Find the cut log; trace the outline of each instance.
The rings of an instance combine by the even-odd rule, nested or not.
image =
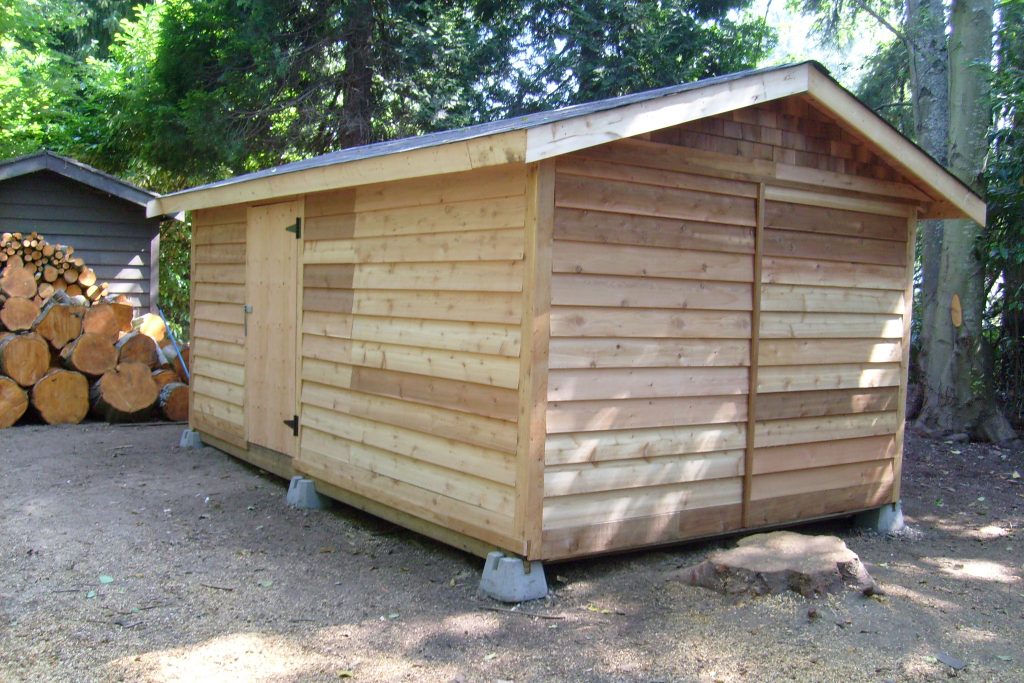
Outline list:
[[[53,367],[34,386],[31,391],[31,403],[44,422],[51,425],[58,424],[79,424],[85,417],[90,409],[89,396],[89,382],[83,374],[73,371]]]
[[[125,362],[117,365],[115,369],[104,374],[93,386],[90,392],[93,415],[110,422],[119,422],[134,421],[150,417],[154,406],[158,400],[159,392],[147,366],[137,362]]]
[[[140,332],[131,332],[120,339],[116,345],[118,352],[118,363],[135,361],[143,363],[152,369],[160,365],[161,356],[154,340]]]
[[[159,344],[166,338],[167,334],[166,326],[160,316],[151,313],[147,313],[134,320],[132,324],[133,328],[149,337]]]
[[[71,341],[78,338],[82,332],[82,324],[86,309],[80,306],[62,302],[59,297],[53,297],[43,307],[33,325],[33,329],[56,349],[61,349]]]
[[[33,271],[23,267],[17,267],[9,260],[8,265],[0,276],[0,289],[9,296],[29,299],[36,295],[37,285]]]
[[[153,370],[152,375],[154,381],[160,389],[169,384],[174,383],[181,383],[177,373],[173,369],[163,368]]]
[[[30,298],[12,296],[5,301],[0,309],[0,322],[8,331],[25,331],[30,330],[40,312],[40,306]]]
[[[669,577],[691,585],[705,587],[728,595],[751,594],[755,595],[778,594],[793,591],[807,597],[815,597],[844,590],[848,586],[863,590],[873,588],[874,582],[855,553],[848,548],[842,540],[834,536],[812,536],[786,531],[779,531],[749,536],[738,540],[736,548],[712,553],[705,561],[694,566],[672,572]]]
[[[112,342],[116,341],[120,332],[129,332],[132,328],[131,323],[133,316],[132,307],[121,304],[100,302],[94,305],[88,309],[83,324],[84,331],[108,336]]]
[[[160,390],[158,404],[162,415],[166,420],[174,422],[181,421],[187,421],[189,416],[189,388],[185,384],[174,382],[165,386]]]
[[[80,273],[78,279],[78,284],[83,287],[90,287],[96,284],[97,277],[94,271],[90,268],[85,267]]]
[[[50,366],[50,352],[48,344],[42,338],[34,334],[30,333],[7,337],[0,341],[0,372],[16,382],[23,387],[31,387],[45,374]]]
[[[47,283],[52,283],[56,281],[59,275],[58,269],[52,265],[48,264],[42,268],[42,279]]]
[[[0,376],[0,430],[12,426],[24,415],[28,406],[28,394],[16,382],[7,377]]]
[[[56,290],[52,284],[44,282],[44,283],[39,284],[37,291],[37,296],[44,300],[51,298]]]
[[[92,377],[98,377],[114,369],[117,363],[117,351],[110,339],[101,335],[90,333],[84,333],[79,337],[65,346],[61,353],[61,359],[64,366]]]
[[[177,373],[178,381],[189,385],[189,378],[186,370],[188,362],[189,350],[187,346],[179,347],[180,359],[169,337],[168,338],[161,342],[160,346],[162,354],[170,366]]]

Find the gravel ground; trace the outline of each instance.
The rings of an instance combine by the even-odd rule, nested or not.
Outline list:
[[[18,427],[0,433],[0,681],[494,681],[938,681],[953,676],[970,681],[1024,682],[1024,574],[1021,531],[1024,503],[1024,453],[979,445],[909,440],[903,490],[910,531],[895,538],[860,533],[839,522],[805,527],[804,531],[837,533],[856,551],[888,594],[871,599],[854,592],[815,601],[793,596],[736,600],[666,580],[667,575],[731,541],[696,544],[549,566],[550,598],[511,609],[476,594],[481,561],[348,508],[303,513],[284,506],[285,483],[211,449],[184,452],[176,447],[181,426],[83,427]],[[966,666],[958,671],[941,662],[950,656]]]

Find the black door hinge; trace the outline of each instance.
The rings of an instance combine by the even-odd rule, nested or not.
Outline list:
[[[292,429],[293,436],[298,436],[299,432],[299,416],[295,415],[291,420],[284,420],[283,423]]]
[[[286,231],[294,233],[297,239],[301,238],[302,222],[301,216],[295,219],[295,223],[285,228]]]

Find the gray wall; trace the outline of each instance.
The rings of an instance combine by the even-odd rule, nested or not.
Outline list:
[[[37,231],[50,243],[66,244],[75,247],[75,254],[95,270],[99,282],[109,282],[111,294],[126,294],[139,309],[150,310],[152,290],[156,290],[156,272],[152,259],[157,256],[159,219],[145,219],[145,207],[114,197],[52,172],[41,171],[0,181],[0,231]]]

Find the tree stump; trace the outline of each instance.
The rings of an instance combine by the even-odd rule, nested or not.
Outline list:
[[[189,389],[187,385],[177,382],[173,382],[163,387],[160,392],[158,403],[161,413],[166,420],[174,422],[179,421],[187,421],[189,416]]]
[[[78,372],[57,368],[53,368],[33,386],[31,393],[31,403],[44,422],[51,425],[60,424],[78,424],[87,416],[90,407],[89,398],[89,384],[87,378]]]
[[[113,369],[117,363],[117,351],[110,339],[102,335],[90,333],[85,333],[65,346],[61,353],[61,359],[64,366],[92,377],[98,377]]]
[[[125,335],[116,344],[119,363],[132,362],[140,362],[152,369],[160,365],[160,355],[155,341],[141,332],[136,331]]]
[[[8,377],[0,376],[0,430],[14,425],[24,414],[28,406],[28,397],[26,392],[14,381]]]
[[[787,531],[778,531],[745,537],[737,542],[737,548],[712,553],[706,560],[694,566],[673,572],[669,578],[732,595],[743,594],[764,595],[794,591],[806,597],[812,597],[842,591],[848,586],[864,589],[875,585],[856,554],[849,549],[842,540],[834,536],[810,536]]]
[[[31,329],[40,312],[40,306],[30,298],[12,296],[5,301],[0,309],[0,322],[8,331],[26,331]]]
[[[145,365],[136,361],[117,364],[116,368],[104,374],[92,387],[90,393],[93,415],[110,423],[136,421],[150,417],[159,394],[156,384],[152,378],[150,369]]]
[[[31,387],[45,374],[50,366],[50,353],[48,345],[42,338],[34,334],[21,334],[7,337],[0,341],[0,372],[13,380],[22,387]]]

